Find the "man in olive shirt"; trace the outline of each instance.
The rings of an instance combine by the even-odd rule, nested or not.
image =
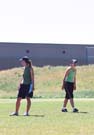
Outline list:
[[[74,98],[73,93],[73,91],[76,90],[76,68],[77,60],[75,59],[74,58],[71,62],[70,66],[68,67],[65,73],[63,81],[62,90],[65,89],[66,94],[63,107],[62,112],[67,112],[66,105],[67,107],[68,100],[70,100],[71,105],[73,109],[73,112],[78,112],[78,109],[75,108],[74,103],[73,96]]]

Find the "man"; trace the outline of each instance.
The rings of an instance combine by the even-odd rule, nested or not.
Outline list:
[[[77,60],[76,59],[72,59],[70,66],[68,67],[65,73],[63,81],[62,90],[65,89],[66,95],[64,100],[63,109],[62,107],[62,112],[67,112],[67,108],[66,108],[68,101],[69,99],[70,101],[70,103],[73,109],[73,112],[78,112],[78,110],[79,109],[75,108],[74,103],[73,96],[74,98],[73,93],[73,91],[76,90],[76,70]]]

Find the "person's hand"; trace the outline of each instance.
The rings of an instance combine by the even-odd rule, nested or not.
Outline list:
[[[21,84],[19,84],[18,88],[18,92],[21,86]]]
[[[63,81],[62,88],[63,91],[65,88],[65,81]]]
[[[35,88],[34,85],[32,89],[34,92]]]
[[[64,84],[63,84],[61,89],[64,90]]]
[[[30,84],[29,93],[31,93],[33,91],[33,87],[32,83]]]
[[[74,90],[76,90],[76,85],[74,85]]]

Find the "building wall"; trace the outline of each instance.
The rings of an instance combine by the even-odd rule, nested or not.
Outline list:
[[[56,66],[59,65],[68,65],[70,60],[73,58],[74,58],[78,59],[79,63],[79,65],[82,65],[87,64],[87,49],[86,51],[87,45],[78,45],[58,44],[37,44],[19,43],[0,43],[0,69],[2,69],[20,66],[19,59],[20,58],[27,55],[28,56],[32,59],[33,63],[33,65],[39,66],[50,65]]]

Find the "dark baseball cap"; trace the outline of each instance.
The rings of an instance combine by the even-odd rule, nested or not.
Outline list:
[[[25,56],[21,58],[20,57],[19,61],[29,61],[29,57],[27,56]]]

